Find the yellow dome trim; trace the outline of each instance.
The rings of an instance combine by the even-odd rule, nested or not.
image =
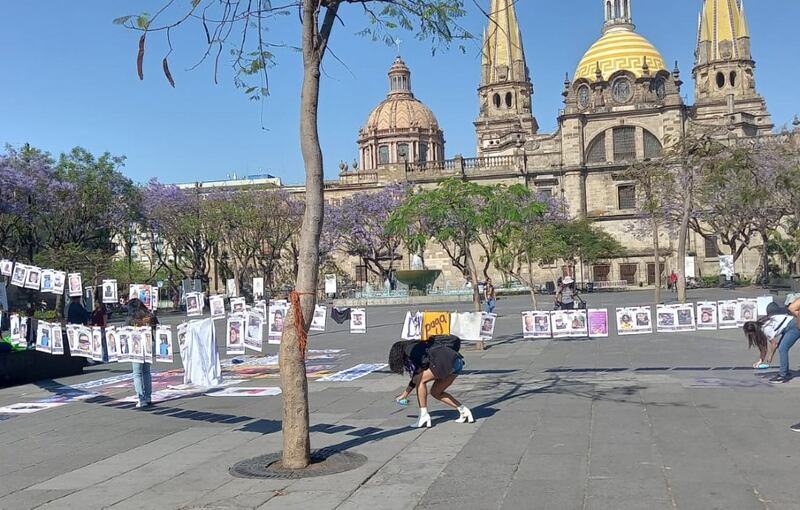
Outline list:
[[[590,47],[579,63],[575,73],[574,79],[587,79],[594,82],[598,66],[605,80],[614,73],[621,70],[629,71],[637,77],[643,76],[642,67],[646,59],[651,74],[667,69],[664,59],[660,53],[646,38],[627,28],[616,28],[607,31],[603,36]]]

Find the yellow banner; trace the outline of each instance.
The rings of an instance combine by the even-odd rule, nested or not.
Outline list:
[[[438,335],[445,335],[450,334],[450,312],[427,312],[423,312],[423,327],[421,337],[422,341],[427,341],[432,337]]]

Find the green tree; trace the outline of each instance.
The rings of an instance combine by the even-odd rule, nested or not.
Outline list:
[[[280,368],[283,393],[283,468],[304,469],[310,461],[309,423],[305,358],[306,337],[315,306],[320,262],[320,240],[324,214],[323,156],[318,131],[318,112],[322,65],[336,22],[341,20],[340,7],[354,5],[362,9],[371,25],[365,32],[375,38],[384,36],[386,30],[397,28],[416,31],[419,38],[431,38],[435,44],[447,46],[454,38],[470,36],[453,22],[464,13],[462,0],[364,0],[357,2],[346,0],[291,0],[278,4],[265,0],[256,0],[245,3],[238,0],[192,0],[177,14],[169,9],[175,3],[170,0],[152,17],[145,14],[126,16],[114,21],[141,32],[137,62],[139,78],[143,78],[146,35],[156,32],[164,35],[172,51],[170,32],[184,25],[203,27],[205,54],[217,62],[228,40],[236,82],[253,98],[268,94],[268,70],[273,61],[271,33],[268,28],[284,15],[299,14],[301,50],[303,61],[303,79],[300,96],[300,144],[306,172],[304,213],[297,246],[298,260],[293,303],[283,333],[280,350]],[[169,70],[168,60],[165,56],[161,65],[167,80],[174,86],[174,80]],[[171,20],[165,20],[171,11],[176,16]]]

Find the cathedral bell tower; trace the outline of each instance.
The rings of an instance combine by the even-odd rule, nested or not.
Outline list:
[[[527,142],[538,130],[538,124],[532,113],[533,88],[526,63],[521,34],[515,9],[515,0],[491,0],[488,25],[485,31],[482,52],[481,78],[479,90],[480,112],[475,124],[477,139],[477,156],[507,155],[513,154]]]
[[[753,136],[772,132],[773,124],[764,99],[756,92],[755,79],[755,63],[752,57],[749,30],[744,10],[744,0],[705,0],[699,17],[697,50],[694,71],[696,105],[695,120],[702,123],[725,125],[738,136]]]

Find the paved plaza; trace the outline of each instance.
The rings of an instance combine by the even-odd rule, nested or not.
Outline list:
[[[495,339],[485,351],[466,351],[467,370],[453,385],[452,392],[474,410],[476,424],[453,424],[456,413],[432,402],[433,428],[424,430],[411,428],[418,406],[399,407],[393,400],[408,380],[383,370],[349,382],[322,382],[316,373],[309,380],[313,446],[344,449],[365,455],[369,462],[355,470],[326,477],[297,480],[255,480],[232,477],[228,470],[236,461],[280,450],[280,396],[254,398],[193,395],[161,403],[143,412],[117,400],[133,394],[129,387],[113,388],[95,397],[27,415],[0,415],[0,508],[5,509],[399,509],[612,509],[783,510],[800,508],[797,485],[800,435],[788,427],[800,420],[800,380],[775,387],[766,382],[776,369],[756,372],[750,367],[758,352],[748,350],[740,330],[616,337],[591,340],[521,340],[519,312],[530,309],[529,297],[501,298]],[[309,344],[325,374],[365,363],[385,363],[388,348],[399,336],[406,307],[369,307],[367,335],[352,335],[329,319],[327,333],[311,335]],[[64,393],[67,387],[129,373],[130,363],[89,366],[83,375],[0,390],[0,406],[40,400]],[[587,295],[591,308],[650,303],[650,291]],[[763,292],[752,289],[736,291],[690,291],[691,300],[754,297]],[[263,372],[239,386],[278,386],[276,373]],[[155,365],[153,369],[167,372],[180,367],[176,365]],[[265,355],[276,355],[276,346],[265,346]],[[798,369],[799,350],[791,366]]]

